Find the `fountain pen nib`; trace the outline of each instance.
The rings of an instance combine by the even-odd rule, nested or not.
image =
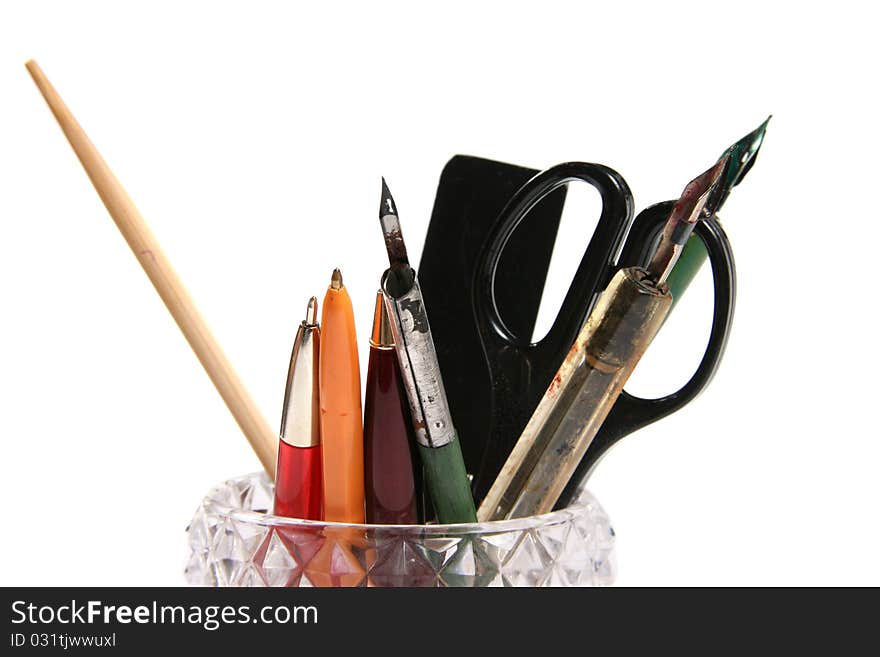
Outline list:
[[[382,178],[382,194],[379,215],[391,268],[397,271],[402,271],[410,269],[406,248],[401,231],[396,206],[384,178]]]
[[[771,115],[757,128],[733,144],[723,153],[721,157],[729,156],[728,164],[721,180],[711,195],[705,206],[704,215],[708,217],[717,213],[726,201],[733,187],[737,186],[753,166],[762,143]]]
[[[397,213],[393,198],[388,188],[384,177],[382,177],[382,193],[380,209],[380,217],[387,215],[397,215]]]
[[[737,186],[752,167],[762,144],[771,115],[756,129],[738,141],[729,148],[730,158],[729,171],[724,183],[730,188]]]

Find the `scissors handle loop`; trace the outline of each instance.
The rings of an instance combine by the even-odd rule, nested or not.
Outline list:
[[[602,201],[602,212],[595,231],[566,295],[554,324],[539,346],[558,351],[560,346],[573,340],[595,298],[597,289],[601,289],[616,259],[633,215],[633,198],[627,183],[617,172],[603,165],[579,162],[569,162],[554,166],[536,175],[518,190],[510,200],[487,238],[477,262],[473,300],[474,312],[484,340],[491,340],[497,344],[526,348],[531,344],[531,336],[517,335],[507,327],[500,315],[496,301],[495,278],[500,258],[511,236],[531,209],[556,189],[571,182],[580,181],[592,185],[600,194]]]

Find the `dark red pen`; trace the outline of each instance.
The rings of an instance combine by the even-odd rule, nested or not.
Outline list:
[[[418,511],[421,486],[421,466],[415,453],[414,440],[407,401],[400,377],[398,361],[381,289],[377,295],[370,346],[365,399],[364,433],[365,439],[365,497],[367,522],[374,524],[417,524],[420,520]]]
[[[298,329],[294,343],[287,378],[281,424],[275,487],[274,515],[315,520],[323,520],[322,489],[322,465],[318,376],[320,331],[317,321],[317,299],[313,296],[308,303],[306,317]]]

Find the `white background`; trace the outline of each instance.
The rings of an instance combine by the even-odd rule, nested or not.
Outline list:
[[[878,523],[880,440],[876,426],[877,172],[876,21],[862,3],[568,3],[218,3],[4,3],[0,12],[0,511],[0,584],[182,584],[184,528],[204,492],[225,478],[258,469],[258,462],[107,214],[23,67],[26,58],[36,58],[137,203],[272,426],[278,422],[291,339],[311,293],[322,296],[333,266],[341,266],[355,303],[363,361],[377,277],[386,264],[376,216],[380,175],[386,176],[397,200],[413,262],[418,260],[441,167],[457,152],[542,168],[571,159],[603,162],[623,174],[635,192],[637,208],[677,196],[686,182],[713,163],[724,148],[774,113],[759,161],[722,212],[740,270],[738,306],[728,353],[712,386],[687,409],[624,440],[601,464],[590,486],[612,517],[619,539],[619,584],[880,584],[880,529]],[[682,382],[698,359],[709,324],[709,276],[695,284],[636,373],[632,391],[661,393]],[[573,191],[541,321],[547,326],[596,219],[596,199]]]

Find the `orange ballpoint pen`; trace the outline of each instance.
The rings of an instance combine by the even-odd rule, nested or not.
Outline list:
[[[328,521],[361,523],[365,521],[363,432],[358,351],[352,305],[346,289],[343,285],[341,271],[335,269],[323,303],[321,330],[319,377],[323,452],[324,518]]]

